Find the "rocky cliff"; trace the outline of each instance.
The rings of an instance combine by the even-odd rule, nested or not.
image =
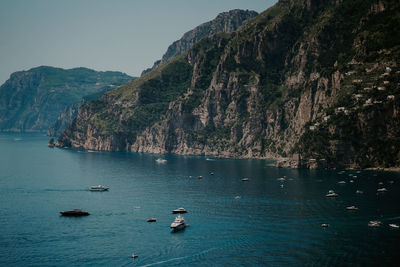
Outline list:
[[[214,20],[204,23],[189,31],[184,34],[181,39],[176,41],[170,45],[165,53],[162,57],[162,59],[155,62],[152,67],[147,69],[142,72],[142,76],[150,71],[167,62],[171,59],[189,50],[192,46],[203,38],[221,32],[229,33],[234,31],[238,29],[247,19],[252,18],[258,15],[258,13],[254,11],[244,10],[235,9],[227,12],[220,13]]]
[[[400,32],[397,24],[400,18],[400,2],[388,0],[355,0],[351,1],[329,0],[282,0],[258,16],[245,22],[241,29],[230,34],[222,33],[203,39],[186,52],[137,80],[105,94],[100,100],[81,107],[77,117],[59,139],[57,145],[101,150],[208,155],[227,157],[255,157],[266,158],[293,157],[287,161],[296,167],[323,168],[400,166],[400,119],[399,115],[400,99],[399,83],[400,79]]]
[[[77,116],[79,107],[82,105],[98,99],[105,93],[114,89],[121,84],[118,84],[126,82],[122,80],[114,84],[106,85],[98,90],[98,92],[82,97],[81,99],[67,106],[62,110],[58,116],[56,121],[48,128],[47,133],[48,136],[60,136],[71,123],[76,116]]]
[[[43,66],[24,71],[14,72],[10,77],[0,88],[0,131],[15,131],[22,132],[26,131],[39,132],[46,132],[50,125],[54,123],[62,110],[67,106],[80,100],[84,96],[103,91],[105,86],[112,87],[131,81],[133,78],[125,74],[118,72],[100,72],[84,68],[78,68],[66,70],[65,69]]]

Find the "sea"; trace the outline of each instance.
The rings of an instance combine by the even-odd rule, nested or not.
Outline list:
[[[42,134],[21,134],[1,133],[0,138],[0,266],[349,266],[400,266],[400,230],[388,224],[400,224],[400,174],[395,172],[351,170],[342,171],[306,170],[275,168],[272,161],[255,159],[221,159],[204,156],[156,155],[136,153],[100,152],[47,147],[49,137]],[[188,226],[182,231],[171,233],[170,225],[175,218],[171,211],[182,206],[189,211],[184,216]],[[89,211],[90,217],[64,217],[58,212],[77,208]],[[103,185],[111,188],[104,192],[91,192],[88,188],[94,185]],[[334,190],[339,197],[325,197],[329,190]],[[378,227],[367,226],[370,221],[381,221]],[[157,218],[155,223],[146,222],[149,217]],[[380,188],[387,188],[386,192],[376,192]],[[357,210],[346,210],[350,206],[356,206]],[[138,254],[134,260],[131,254]]]

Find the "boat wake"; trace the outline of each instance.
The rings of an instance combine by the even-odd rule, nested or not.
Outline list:
[[[200,253],[195,254],[182,257],[179,257],[170,259],[157,262],[144,265],[141,266],[144,267],[145,267],[158,265],[170,262],[186,259],[190,258],[195,257],[201,256],[209,252],[218,249],[216,248],[212,248],[205,250],[200,252]]]

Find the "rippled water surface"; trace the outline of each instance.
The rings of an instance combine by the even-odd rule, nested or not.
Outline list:
[[[399,265],[400,230],[389,227],[390,223],[400,224],[400,174],[391,172],[353,171],[310,171],[273,168],[270,161],[255,160],[214,159],[205,157],[161,156],[131,153],[87,152],[47,147],[48,137],[35,134],[0,134],[0,266],[50,265],[65,266],[79,265],[132,266],[234,266],[363,265]],[[169,227],[174,218],[170,210],[184,206],[189,212],[183,216],[190,226],[178,233],[171,233]],[[60,217],[59,210],[82,208],[90,212],[91,216],[78,218]],[[87,187],[100,184],[110,186],[109,192],[90,192]],[[369,220],[380,220],[382,225],[376,228],[368,227]],[[338,198],[326,198],[325,194],[331,189],[338,193]],[[157,217],[157,223],[146,223],[148,217]],[[377,194],[376,189],[386,187],[389,192]],[[346,206],[356,205],[359,210],[347,211]],[[164,164],[155,162],[160,157],[167,160]],[[134,261],[129,257],[132,253],[140,255]],[[329,228],[322,228],[321,223],[329,223]],[[364,194],[355,194],[356,190],[362,190]],[[241,181],[245,177],[249,178],[248,182]],[[342,179],[346,184],[338,184]]]

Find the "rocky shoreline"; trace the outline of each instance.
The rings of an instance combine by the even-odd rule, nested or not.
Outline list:
[[[304,169],[317,170],[323,169],[328,170],[366,170],[381,171],[385,171],[400,172],[400,167],[371,167],[363,168],[354,164],[352,165],[346,165],[342,163],[338,162],[335,163],[326,161],[325,159],[303,159],[298,155],[294,155],[294,157],[288,158],[289,157],[283,158],[282,157],[275,159],[276,161],[274,164],[275,167],[280,168]]]

